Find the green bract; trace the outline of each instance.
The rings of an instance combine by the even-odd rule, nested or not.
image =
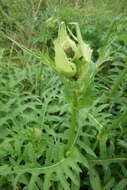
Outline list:
[[[76,67],[82,66],[76,64],[78,59],[82,58],[84,60],[84,64],[92,62],[91,61],[91,59],[92,51],[88,44],[85,44],[82,38],[80,30],[78,25],[76,22],[76,29],[77,37],[76,37],[72,34],[72,35],[74,39],[72,40],[68,34],[66,28],[65,24],[63,21],[60,25],[58,33],[58,36],[56,40],[54,40],[55,52],[55,65],[56,69],[58,72],[63,74],[68,77],[72,77],[76,75],[77,71],[81,69]],[[72,53],[73,51],[73,56],[69,55],[71,49]],[[71,31],[69,32],[72,33]],[[75,41],[76,38],[76,43]]]
[[[72,40],[68,35],[66,29],[65,23],[63,22],[61,22],[58,33],[58,38],[57,39],[58,43],[62,46],[63,50],[66,51],[71,48],[74,52],[75,52],[77,48],[76,45],[75,41]]]
[[[59,72],[64,74],[69,77],[73,77],[76,73],[76,65],[69,60],[66,55],[61,45],[62,44],[60,44],[56,41],[58,40],[54,41],[55,47],[55,60],[56,70]]]
[[[77,37],[78,43],[77,47],[77,51],[75,53],[75,57],[78,58],[83,57],[86,62],[90,62],[91,60],[92,53],[92,49],[90,48],[88,44],[84,43],[84,42],[81,35],[80,29],[78,24],[76,22],[76,27]]]

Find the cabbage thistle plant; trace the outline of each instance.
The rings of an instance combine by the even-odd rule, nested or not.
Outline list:
[[[71,122],[68,137],[68,141],[66,151],[66,155],[70,152],[72,145],[73,147],[76,132],[78,125],[78,117],[80,109],[86,106],[87,102],[86,98],[88,89],[90,88],[91,79],[94,72],[93,66],[94,64],[91,59],[92,53],[92,49],[83,41],[82,37],[78,23],[71,23],[75,25],[76,33],[76,37],[69,28],[66,28],[66,26],[64,22],[62,22],[59,27],[58,35],[57,39],[54,40],[55,58],[55,69],[59,75],[63,83],[65,88],[64,89],[65,96],[67,100],[70,105],[71,118]]]
[[[31,187],[34,181],[38,180],[37,176],[43,173],[43,183],[40,189],[48,190],[51,189],[57,189],[50,186],[58,184],[58,190],[64,189],[65,190],[80,189],[80,170],[79,163],[89,170],[91,175],[94,176],[96,171],[91,172],[90,164],[85,156],[83,155],[78,146],[79,135],[80,129],[79,119],[80,111],[84,109],[83,113],[88,114],[90,109],[93,104],[93,97],[94,91],[92,91],[93,87],[93,76],[97,73],[99,64],[93,62],[91,58],[92,54],[92,51],[88,44],[84,43],[79,27],[78,23],[72,23],[75,27],[75,36],[73,33],[65,24],[66,23],[62,22],[59,27],[58,33],[58,37],[54,41],[54,50],[55,54],[54,58],[41,53],[37,53],[21,45],[17,42],[9,37],[6,37],[9,39],[24,51],[32,56],[33,56],[43,63],[40,66],[40,70],[42,70],[44,64],[54,69],[60,80],[64,88],[64,94],[68,105],[69,119],[69,125],[63,135],[66,138],[58,140],[55,144],[50,143],[49,136],[44,133],[46,136],[48,144],[44,144],[45,155],[43,156],[44,160],[43,164],[39,167],[30,169],[26,165],[26,169],[21,172],[16,170],[17,177],[15,179],[14,186],[13,190],[17,190],[17,183],[21,175],[25,175],[26,172],[30,173],[31,179],[29,185],[29,190],[34,190]],[[41,143],[42,136],[41,129],[37,130],[35,129],[28,130],[28,137],[32,137],[36,140],[38,144]],[[87,146],[83,146],[88,154],[92,155],[93,158],[96,158],[96,156],[92,149]],[[51,149],[54,152],[51,157],[50,153]],[[101,186],[99,189],[97,185],[96,189],[101,190]],[[48,161],[50,164],[46,165]],[[57,146],[57,152],[55,151]],[[47,128],[47,130],[51,128]]]
[[[84,42],[82,37],[78,23],[69,23],[75,26],[75,36],[73,33],[65,24],[64,22],[61,22],[59,26],[58,35],[58,37],[53,41],[55,54],[54,60],[50,57],[45,55],[39,54],[19,44],[19,43],[7,36],[6,37],[27,53],[35,57],[46,65],[50,67],[55,70],[64,86],[64,91],[65,97],[67,101],[70,106],[70,110],[71,120],[69,132],[68,137],[67,147],[65,149],[65,153],[67,156],[67,152],[70,152],[71,148],[74,144],[75,140],[75,133],[78,126],[78,118],[79,112],[82,108],[86,107],[89,108],[93,101],[93,98],[89,95],[93,94],[91,92],[92,87],[91,83],[93,80],[94,75],[98,72],[98,66],[101,64],[95,63],[93,62],[91,58],[92,54],[92,50],[88,44]]]

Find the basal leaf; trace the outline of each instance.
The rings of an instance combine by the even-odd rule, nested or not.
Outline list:
[[[67,177],[69,177],[75,185],[79,186],[79,182],[76,176],[74,171],[73,170],[69,168],[69,164],[67,167],[66,165],[63,169]]]
[[[93,190],[102,190],[100,177],[99,176],[98,172],[93,168],[92,167],[89,171],[90,183]]]
[[[125,190],[123,189],[127,188],[127,177],[126,179],[122,179],[113,189],[114,190]]]
[[[68,182],[62,169],[62,167],[60,170],[59,166],[56,171],[57,175],[57,177],[62,186],[64,190],[70,190],[70,186]]]
[[[106,190],[111,190],[111,189],[113,186],[115,182],[115,179],[112,177],[109,181],[104,187],[103,189]]]
[[[44,180],[43,187],[45,190],[49,190],[50,188],[51,183],[50,185],[52,178],[52,171],[49,170],[44,176]]]
[[[118,140],[118,143],[119,145],[127,150],[127,142],[126,142],[122,140]]]
[[[82,148],[90,155],[96,158],[98,157],[96,155],[90,147],[90,146],[87,145],[80,140],[79,139],[78,143],[80,146]]]

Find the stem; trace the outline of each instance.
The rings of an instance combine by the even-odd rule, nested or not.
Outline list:
[[[74,92],[73,100],[72,100],[71,115],[71,123],[68,136],[68,141],[66,149],[66,155],[72,147],[74,140],[75,136],[75,132],[78,122],[78,108],[77,110],[78,106],[78,98],[76,92]]]

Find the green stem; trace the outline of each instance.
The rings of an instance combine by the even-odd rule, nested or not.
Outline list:
[[[75,92],[73,97],[71,111],[71,123],[68,136],[68,141],[66,149],[66,156],[72,147],[74,141],[75,135],[77,133],[75,133],[77,125],[78,125],[78,100],[76,92]]]

